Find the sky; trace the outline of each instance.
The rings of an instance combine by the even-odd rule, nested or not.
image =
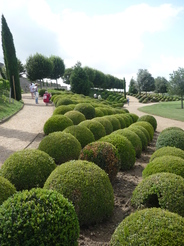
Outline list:
[[[131,0],[127,1],[119,0],[0,0],[0,14],[4,16],[11,32],[13,36],[17,59],[18,57],[24,65],[29,56],[38,53],[48,57],[52,55],[58,56],[62,58],[66,68],[72,67],[80,60],[82,67],[87,66],[100,71],[105,74],[109,74],[121,79],[125,78],[128,91],[130,79],[133,77],[136,81],[138,69],[147,69],[155,79],[158,76],[165,77],[168,81],[171,73],[180,67],[184,67],[184,0]],[[0,62],[4,63],[1,39],[0,41]]]

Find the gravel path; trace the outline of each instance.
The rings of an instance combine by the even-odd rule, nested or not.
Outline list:
[[[22,94],[22,98],[24,102],[24,106],[22,110],[21,110],[15,115],[5,122],[0,124],[0,167],[4,162],[13,152],[27,148],[37,148],[40,141],[44,137],[43,130],[43,126],[47,119],[53,114],[54,106],[50,105],[47,106],[43,103],[42,98],[39,98],[39,104],[35,104],[35,100],[31,98],[31,94]]]
[[[43,132],[43,128],[44,124],[49,117],[53,114],[54,106],[52,105],[45,106],[45,105],[40,97],[38,106],[35,104],[35,100],[31,98],[31,94],[23,94],[22,98],[24,102],[24,106],[22,110],[21,110],[15,115],[5,122],[0,124],[0,167],[4,162],[13,152],[27,148],[37,148],[41,140],[44,136]],[[171,126],[176,126],[180,127],[184,130],[184,122],[173,120],[157,116],[153,116],[156,118],[158,126],[157,128],[157,132],[161,132],[164,129]],[[133,97],[129,96],[130,100],[129,106],[126,104],[124,107],[128,109],[130,113],[134,113],[140,116],[144,115],[145,113],[138,111],[139,107],[145,106],[145,104],[139,103],[137,99]]]

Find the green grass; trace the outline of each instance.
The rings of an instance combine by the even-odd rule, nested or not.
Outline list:
[[[12,101],[10,104],[7,98],[5,102],[3,97],[2,99],[0,96],[0,122],[11,116],[21,109],[23,106],[23,104],[20,100],[19,102],[15,100],[14,99],[14,104]]]
[[[160,116],[166,118],[182,121],[184,122],[184,109],[181,108],[181,101],[176,101],[172,102],[169,102],[157,103],[153,105],[147,106],[142,107],[138,109],[139,111],[150,114]]]

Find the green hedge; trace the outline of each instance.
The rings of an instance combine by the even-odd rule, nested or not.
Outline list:
[[[142,150],[146,150],[147,148],[148,142],[147,138],[143,129],[142,129],[143,127],[136,125],[132,124],[134,125],[129,126],[128,129],[132,131],[138,135],[141,141],[142,145]]]
[[[63,196],[67,198],[74,204],[76,213],[77,213],[80,225],[88,225],[98,223],[109,218],[112,215],[114,206],[114,200],[113,189],[109,179],[107,175],[104,170],[103,170],[94,163],[82,160],[73,161],[67,162],[57,167],[51,174],[45,183],[44,188],[48,189],[52,189],[60,192]]]
[[[58,192],[46,190],[39,188],[28,191],[18,192],[3,203],[0,208],[0,216],[1,220],[0,227],[0,236],[1,246],[5,246],[12,245],[16,246],[41,245],[53,246],[54,245],[78,245],[77,241],[79,236],[79,225],[76,213],[72,204]]]
[[[64,116],[65,116],[71,119],[74,125],[77,125],[81,122],[87,119],[85,117],[81,112],[72,110],[70,111],[65,113]]]
[[[149,162],[153,161],[154,159],[158,157],[170,155],[172,156],[176,156],[181,158],[184,159],[184,151],[179,148],[167,146],[165,147],[163,147],[155,151],[151,156]]]
[[[15,186],[17,190],[31,189],[32,188],[40,187],[42,188],[46,180],[52,171],[55,169],[56,165],[53,159],[46,153],[40,150],[34,149],[26,149],[15,152],[8,157],[3,164],[0,170],[0,176],[2,176],[7,179]]]
[[[135,246],[144,246],[142,245],[159,246],[169,245],[176,246],[184,246],[184,238],[183,234],[184,228],[184,221],[183,217],[182,217],[177,214],[169,212],[159,208],[151,208],[149,209],[144,209],[140,211],[137,211],[126,217],[118,226],[113,234],[110,242],[110,246],[130,245]]]
[[[160,207],[160,208],[169,210],[170,212],[174,212],[180,214],[178,215],[184,216],[184,180],[181,176],[171,173],[165,173],[161,172],[163,173],[159,173],[151,175],[146,178],[140,182],[133,192],[132,198],[131,201],[132,205],[138,208]]]
[[[138,123],[140,121],[144,121],[148,122],[153,126],[154,130],[155,131],[156,131],[157,125],[157,121],[155,117],[151,115],[144,115],[140,117],[139,116]]]
[[[74,109],[75,110],[80,112],[84,114],[86,118],[87,119],[91,119],[95,117],[95,108],[89,103],[80,103],[76,105]]]
[[[86,127],[93,133],[95,140],[97,140],[106,135],[106,132],[104,126],[99,122],[95,120],[86,120],[82,122],[78,125],[81,126]]]
[[[15,193],[16,193],[16,190],[14,186],[9,180],[5,178],[0,176],[0,205],[11,196]]]
[[[103,117],[95,117],[94,120],[99,122],[103,125],[105,129],[106,135],[108,135],[113,132],[113,128],[112,124],[107,118]]]

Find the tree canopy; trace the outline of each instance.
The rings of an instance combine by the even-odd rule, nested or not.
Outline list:
[[[136,80],[135,80],[132,78],[131,78],[129,86],[129,93],[136,94],[138,93],[137,86],[137,84]]]
[[[57,86],[58,87],[57,79],[61,78],[63,75],[65,71],[65,66],[63,61],[60,57],[56,56],[53,56],[53,54],[50,58],[50,59],[53,64],[52,73],[51,71],[50,78],[56,80]]]
[[[137,75],[137,82],[139,93],[141,93],[141,91],[145,91],[146,93],[150,91],[154,91],[155,89],[155,83],[154,79],[150,73],[149,73],[147,69],[139,69]]]
[[[155,80],[155,92],[158,93],[167,93],[168,87],[168,81],[163,77],[157,77]]]

